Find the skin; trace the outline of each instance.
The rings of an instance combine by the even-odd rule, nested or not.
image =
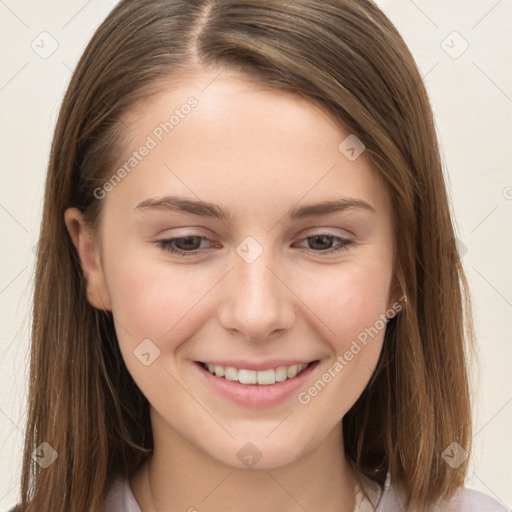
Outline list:
[[[279,358],[321,361],[300,391],[308,390],[364,330],[372,325],[398,300],[393,274],[393,232],[391,202],[385,187],[371,168],[365,153],[351,162],[337,148],[349,134],[326,111],[293,94],[252,84],[236,72],[211,70],[169,84],[162,93],[133,108],[123,119],[128,129],[121,165],[171,113],[193,95],[199,103],[123,180],[103,197],[100,232],[92,233],[75,207],[65,211],[65,222],[79,254],[87,281],[88,300],[95,307],[113,311],[120,348],[128,370],[150,403],[155,450],[149,462],[149,487],[146,463],[129,481],[141,510],[214,510],[353,511],[355,475],[344,454],[341,420],[364,390],[376,365],[382,347],[384,328],[308,404],[300,404],[296,393],[279,404],[261,408],[239,405],[221,396],[195,376],[193,362],[220,359],[266,360]],[[172,194],[215,203],[236,216],[228,221],[160,209],[135,210],[143,200]],[[362,199],[374,209],[353,208],[314,218],[291,220],[284,216],[295,206],[342,198]],[[158,246],[156,241],[185,236],[207,237],[177,247],[197,251],[195,256],[177,256]],[[133,353],[143,339],[151,339],[161,354],[147,367]],[[249,264],[235,250],[250,235],[264,251]],[[236,454],[249,440],[262,454],[255,467],[246,468]],[[339,245],[338,236],[354,242],[338,252],[322,256],[322,252]],[[333,235],[325,241],[306,238],[319,233]]]

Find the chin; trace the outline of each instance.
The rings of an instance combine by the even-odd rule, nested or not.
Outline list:
[[[218,446],[212,451],[210,446],[207,453],[220,462],[229,466],[246,469],[271,469],[285,466],[293,463],[300,459],[307,451],[307,446],[304,441],[305,437],[302,436],[300,440],[292,435],[276,436],[272,440],[272,434],[266,439],[264,435],[256,436],[238,436],[234,439],[230,440],[229,444],[222,447]]]

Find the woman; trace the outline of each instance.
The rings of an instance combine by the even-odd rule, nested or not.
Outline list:
[[[120,2],[93,36],[72,78],[60,112],[49,165],[35,285],[30,400],[19,510],[85,511],[90,510],[267,510],[350,511],[505,510],[489,496],[463,489],[471,447],[471,415],[465,346],[472,346],[472,324],[463,325],[464,304],[469,312],[467,287],[457,252],[430,105],[416,65],[396,29],[372,2],[340,0],[256,1],[217,0],[124,2]]]

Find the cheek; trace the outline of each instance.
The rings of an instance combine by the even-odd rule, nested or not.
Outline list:
[[[128,258],[109,269],[109,288],[120,351],[127,368],[139,388],[152,404],[163,409],[167,407],[183,407],[187,402],[187,395],[182,393],[174,378],[176,367],[175,356],[179,355],[180,347],[183,341],[192,339],[202,321],[203,304],[200,300],[209,288],[205,282],[190,275],[190,271],[176,271],[171,273],[166,265],[151,265]],[[163,398],[162,389],[168,390],[170,394]]]
[[[386,326],[386,314],[391,271],[379,265],[362,264],[359,266],[353,264],[348,272],[339,272],[315,281],[315,286],[310,288],[306,301],[313,311],[318,312],[317,329],[326,334],[324,338],[330,345],[330,356],[324,365],[322,373],[312,387],[304,390],[298,401],[303,404],[314,403],[319,410],[331,409],[333,421],[340,418],[347,412],[364,390],[375,369],[381,352]]]
[[[385,315],[387,309],[391,270],[384,265],[368,264],[362,263],[355,264],[316,276],[313,282],[301,289],[305,304],[318,316],[318,323],[325,325],[323,330],[331,341],[331,345],[338,351],[344,351],[346,346],[362,332],[378,323],[382,327],[381,315]]]
[[[183,340],[190,338],[201,323],[206,301],[202,300],[211,287],[205,273],[196,266],[176,265],[175,267],[165,262],[165,255],[160,254],[151,247],[132,246],[128,243],[123,245],[120,238],[110,240],[104,251],[104,267],[120,346],[128,366],[133,358],[133,352],[144,340],[148,339],[157,346],[161,353],[175,351]]]

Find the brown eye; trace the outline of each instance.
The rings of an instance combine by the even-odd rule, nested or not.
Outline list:
[[[345,249],[353,243],[351,240],[333,235],[320,233],[302,239],[301,241],[307,241],[310,248],[308,252],[319,255],[327,254],[331,254]],[[338,244],[333,248],[334,241],[338,240]]]
[[[326,235],[315,235],[306,239],[309,241],[310,248],[317,250],[327,250],[332,248],[333,242],[333,237]]]
[[[180,256],[195,255],[201,248],[201,243],[203,240],[210,241],[206,238],[201,236],[191,235],[190,236],[168,239],[158,241],[157,244],[160,248],[170,253],[180,255]]]

